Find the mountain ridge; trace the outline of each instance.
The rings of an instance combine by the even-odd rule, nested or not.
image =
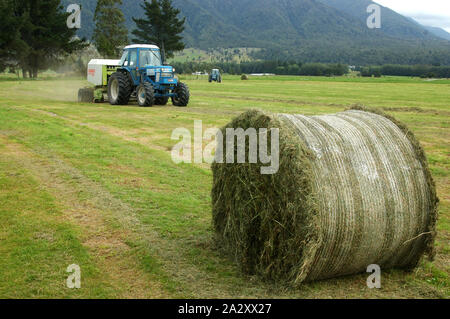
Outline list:
[[[450,33],[443,29],[438,27],[426,26],[425,27],[429,32],[434,34],[435,35],[439,37],[450,41]]]
[[[262,48],[255,57],[262,59],[298,59],[309,62],[340,62],[354,64],[383,64],[387,63],[408,64],[450,64],[450,42],[436,36],[424,27],[387,8],[382,7],[382,29],[369,29],[366,24],[367,15],[366,7],[373,2],[369,0],[230,0],[226,1],[214,0],[173,0],[173,5],[181,10],[181,15],[186,17],[186,28],[183,34],[186,46],[203,49],[216,48],[251,47]],[[93,27],[92,19],[96,0],[79,0],[83,7],[82,20],[83,28],[78,34],[90,37]],[[130,32],[134,27],[130,17],[141,17],[140,1],[125,1],[122,7]],[[62,1],[69,4],[68,0]]]

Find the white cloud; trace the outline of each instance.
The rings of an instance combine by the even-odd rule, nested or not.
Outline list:
[[[450,1],[446,0],[376,0],[372,0],[399,13],[413,18],[424,25],[439,27],[443,28],[450,32]]]
[[[445,15],[450,17],[450,1],[442,0],[386,0],[375,0],[373,1],[390,8],[401,13],[415,14],[422,13],[429,13],[441,15]]]

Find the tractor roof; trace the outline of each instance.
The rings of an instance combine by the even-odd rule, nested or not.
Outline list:
[[[124,50],[129,49],[139,48],[154,49],[159,49],[159,47],[155,45],[143,44],[132,44],[134,45],[129,45],[124,48]]]

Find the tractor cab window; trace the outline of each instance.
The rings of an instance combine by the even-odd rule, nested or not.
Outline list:
[[[137,66],[137,52],[136,50],[132,50],[131,52],[130,50],[130,66],[132,67]]]
[[[162,66],[160,52],[155,50],[145,50],[141,49],[140,52],[140,67],[157,66]]]
[[[128,66],[128,51],[124,51],[122,57],[120,61],[120,65],[123,66]]]

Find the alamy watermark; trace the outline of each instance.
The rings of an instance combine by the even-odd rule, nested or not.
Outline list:
[[[371,289],[375,288],[380,289],[381,287],[381,269],[379,265],[375,264],[372,264],[367,267],[367,272],[372,274],[367,278],[366,284],[367,282],[367,287]]]
[[[71,29],[75,29],[73,28],[80,29],[81,27],[81,8],[79,4],[70,4],[67,8],[66,12],[70,14],[67,19],[66,23],[68,28]]]
[[[68,277],[66,281],[66,284],[67,288],[72,289],[80,289],[81,287],[81,270],[80,266],[76,264],[72,264],[67,267],[66,272],[71,273]]]
[[[367,27],[370,29],[377,29],[381,28],[381,9],[380,5],[374,4],[370,4],[367,8],[366,12],[370,14],[368,18],[367,19]]]
[[[277,173],[279,169],[279,128],[273,128],[269,129],[265,128],[249,128],[245,130],[242,128],[225,128],[225,139],[221,130],[217,128],[210,128],[203,132],[203,122],[197,119],[194,123],[194,138],[192,144],[192,135],[188,128],[177,128],[172,133],[171,140],[182,140],[172,148],[172,160],[176,163],[201,163],[205,162],[210,164],[214,162],[224,164],[241,163],[246,163],[248,158],[248,163],[255,164],[259,162],[268,165],[260,168],[261,174],[268,175]],[[204,141],[209,142],[204,149],[203,146]],[[269,151],[269,143],[270,145],[270,154]]]

